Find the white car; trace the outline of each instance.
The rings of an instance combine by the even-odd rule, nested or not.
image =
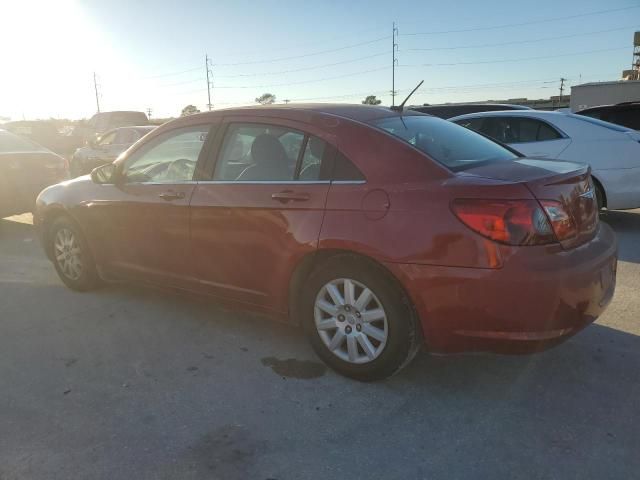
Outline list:
[[[590,164],[599,206],[611,209],[631,209],[640,207],[640,133],[631,129],[581,115],[532,110],[485,112],[454,117],[449,120],[493,138],[513,148],[528,157],[574,161]]]

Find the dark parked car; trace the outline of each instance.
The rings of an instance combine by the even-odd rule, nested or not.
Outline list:
[[[48,186],[65,180],[68,176],[66,162],[63,158],[30,140],[0,129],[0,218],[12,215],[33,211],[35,207],[35,200],[40,191]]]
[[[16,121],[3,124],[2,128],[15,134],[25,137],[50,150],[61,155],[71,155],[77,148],[83,144],[83,138],[74,134],[68,135],[62,134],[51,121],[41,120],[33,121]]]
[[[492,111],[515,110],[530,110],[530,107],[508,104],[494,104],[490,103],[482,104],[477,104],[451,104],[435,105],[413,106],[410,108],[413,110],[446,119],[465,114],[471,113]]]
[[[73,155],[70,164],[70,169],[72,177],[87,174],[97,167],[113,161],[123,152],[137,141],[156,127],[152,126],[134,126],[117,128],[106,132],[95,140],[90,141],[87,146],[77,149]]]
[[[614,293],[617,247],[613,231],[598,220],[589,167],[583,164],[527,159],[472,131],[442,119],[409,111],[402,113],[381,107],[340,105],[301,105],[236,109],[184,117],[157,128],[113,163],[94,170],[91,175],[45,189],[38,198],[35,222],[41,232],[44,248],[63,282],[72,289],[89,291],[105,279],[137,280],[211,295],[225,302],[301,324],[319,356],[335,370],[357,379],[370,380],[389,376],[406,364],[424,343],[433,352],[485,351],[530,353],[560,342],[598,318]]]
[[[114,128],[129,126],[145,126],[149,124],[148,116],[143,112],[133,111],[109,111],[94,114],[85,124],[76,126],[74,134],[82,137],[85,143],[90,141],[94,141],[97,137]]]
[[[576,112],[577,114],[587,116],[623,126],[637,130],[640,130],[640,102],[627,102],[618,104],[593,107]]]

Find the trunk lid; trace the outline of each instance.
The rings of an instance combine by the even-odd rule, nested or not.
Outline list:
[[[561,245],[566,249],[572,248],[587,242],[595,236],[599,220],[594,186],[591,177],[591,168],[587,165],[578,163],[527,158],[523,158],[510,162],[503,162],[481,165],[467,169],[462,174],[515,182],[524,183],[537,200],[550,200],[560,202],[566,212],[570,216],[576,227],[577,234],[573,237],[561,241]]]

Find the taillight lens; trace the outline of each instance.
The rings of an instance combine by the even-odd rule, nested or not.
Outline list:
[[[555,230],[545,212],[536,200],[496,200],[474,199],[457,199],[452,204],[453,212],[463,223],[476,232],[492,240],[509,245],[539,245],[557,242]]]
[[[577,234],[577,228],[575,223],[560,202],[551,200],[541,200],[540,203],[544,209],[549,219],[556,237],[560,241],[566,240],[575,237]]]

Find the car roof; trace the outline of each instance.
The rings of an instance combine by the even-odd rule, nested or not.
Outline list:
[[[425,114],[405,108],[403,112],[393,111],[390,107],[355,104],[347,104],[310,103],[306,104],[285,104],[257,106],[238,107],[218,110],[191,115],[183,118],[204,117],[211,116],[215,117],[234,114],[248,114],[257,113],[261,115],[270,115],[286,117],[288,112],[304,111],[335,116],[366,123],[376,119],[381,118],[404,115],[406,116],[421,115]]]
[[[93,115],[96,116],[106,116],[114,114],[142,114],[146,116],[147,115],[143,112],[139,111],[106,111],[102,112],[99,112]]]
[[[158,127],[154,125],[146,125],[144,126],[126,126],[114,128],[113,130],[149,130],[149,131],[154,129]]]
[[[445,108],[466,107],[475,106],[484,107],[488,106],[493,107],[505,107],[516,110],[531,110],[532,108],[527,106],[514,104],[502,103],[498,103],[485,102],[481,103],[466,103],[444,104],[436,104],[414,105],[409,108]]]
[[[547,118],[549,119],[558,118],[558,116],[566,116],[565,113],[560,112],[537,110],[529,109],[531,110],[515,110],[495,111],[479,112],[461,115],[447,119],[453,121],[460,119],[481,117],[488,116],[517,116],[541,118]]]
[[[634,101],[632,102],[624,102],[616,104],[611,104],[595,106],[586,108],[581,110],[575,113],[588,112],[602,110],[629,110],[634,109],[632,110],[640,109],[640,102]]]

